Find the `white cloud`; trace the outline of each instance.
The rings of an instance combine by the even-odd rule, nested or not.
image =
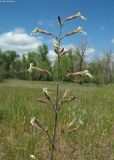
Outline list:
[[[111,43],[114,43],[114,37],[111,41]]]
[[[38,46],[42,44],[42,37],[37,38],[30,35],[26,33],[24,29],[22,28],[15,28],[14,30],[4,33],[0,35],[0,47],[3,51],[10,50],[15,50],[18,52],[16,53],[21,53],[26,52],[31,50],[33,51],[37,50]]]
[[[49,45],[53,45],[53,39],[48,39],[47,42]]]
[[[55,61],[55,60],[57,56],[55,52],[53,51],[55,50],[49,50],[48,57],[51,61]]]
[[[85,55],[89,56],[87,55],[94,54],[95,53],[95,49],[91,47],[92,48],[87,48],[85,54]]]
[[[87,48],[85,54],[86,58],[85,56],[86,61],[91,61],[94,57],[96,53],[96,50],[94,48],[90,47],[91,48]]]
[[[72,43],[68,44],[61,46],[64,47],[65,50],[74,49],[76,48],[74,44]]]
[[[96,50],[94,48],[90,47],[91,48],[87,48],[85,53],[86,57],[86,60],[91,60],[95,54]],[[48,58],[52,61],[56,61],[55,60],[57,56],[56,54],[53,50],[49,50]],[[64,50],[75,49],[76,49],[76,46],[75,45],[71,43],[72,44],[68,44],[61,46],[64,47]]]

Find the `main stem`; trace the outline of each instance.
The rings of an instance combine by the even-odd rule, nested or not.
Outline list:
[[[55,105],[56,109],[54,123],[54,129],[53,142],[51,153],[51,160],[55,159],[54,158],[54,154],[56,141],[56,135],[57,129],[58,115],[59,101],[59,87],[60,83],[59,85],[60,81],[60,59],[58,55],[58,62],[57,67],[58,71],[58,75],[56,89],[56,107]]]
[[[60,57],[58,53],[58,55],[57,59],[58,57],[57,62],[57,77],[56,92],[56,101],[55,112],[54,127],[54,128],[53,143],[51,153],[51,160],[54,160],[54,154],[56,147],[56,136],[57,130],[58,116],[58,110],[60,106],[59,105],[59,93],[60,79],[60,69],[61,71],[60,66]],[[61,37],[61,33],[62,27],[60,27],[60,34],[58,38],[59,46],[60,46]]]

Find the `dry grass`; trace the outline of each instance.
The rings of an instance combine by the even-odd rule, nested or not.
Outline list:
[[[64,104],[60,113],[60,118],[58,130],[57,147],[57,152],[58,154],[56,158],[58,160],[114,160],[114,85],[101,86],[87,85],[81,87],[75,84],[65,83],[61,83],[61,95],[67,87],[72,90],[71,91],[77,98],[75,102]],[[0,160],[29,160],[31,154],[36,154],[39,160],[45,160],[45,156],[49,159],[50,146],[48,144],[48,140],[44,135],[41,130],[37,130],[30,125],[30,120],[32,117],[36,117],[43,122],[43,124],[49,127],[49,132],[52,133],[53,121],[52,113],[49,109],[48,106],[44,106],[36,102],[36,99],[42,97],[42,87],[48,87],[54,94],[55,86],[55,82],[31,82],[23,81],[11,80],[0,84]],[[70,133],[61,133],[60,129],[62,125],[70,121],[76,117],[76,124],[73,126],[77,128],[76,132]]]

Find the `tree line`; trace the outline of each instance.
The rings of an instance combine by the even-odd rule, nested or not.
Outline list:
[[[88,61],[86,59],[86,55],[87,43],[81,43],[80,47],[75,49],[70,49],[69,52],[61,57],[61,69],[62,67],[61,73],[61,77],[62,75],[64,81],[75,82],[81,84],[86,83],[90,83],[88,82],[99,84],[103,83],[104,84],[113,83],[114,81],[114,59],[113,54],[111,50],[107,50],[103,52],[102,56],[100,58],[97,56]],[[12,50],[4,51],[0,50],[0,81],[2,81],[5,79],[13,78],[13,79],[34,80],[55,80],[57,76],[57,61],[51,62],[49,58],[48,57],[49,50],[47,45],[44,44],[39,46],[37,51],[33,52],[31,51],[21,56],[14,51]],[[82,77],[81,75],[78,77],[64,77],[65,74],[73,72],[80,71],[85,70],[83,69],[88,69],[93,76],[93,79],[91,80],[87,77]],[[40,72],[34,72],[30,74],[29,75],[28,70],[30,63],[32,63],[36,66],[40,67],[40,68],[49,70],[53,76],[54,78],[48,75],[44,74]]]

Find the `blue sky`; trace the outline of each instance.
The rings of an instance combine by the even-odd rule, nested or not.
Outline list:
[[[82,15],[87,16],[87,21],[83,21],[78,18],[73,20],[66,23],[64,33],[75,29],[79,26],[82,26],[87,34],[86,38],[84,35],[77,34],[72,36],[72,37],[64,39],[63,44],[66,46],[73,44],[79,44],[81,40],[87,39],[88,43],[88,47],[92,49],[98,53],[102,52],[105,49],[112,49],[113,51],[114,45],[114,0],[44,0],[12,0],[16,2],[13,2],[3,2],[5,0],[0,0],[0,48],[4,50],[9,48],[10,49],[17,49],[17,52],[21,52],[23,45],[26,52],[28,45],[28,49],[34,49],[38,44],[47,43],[51,51],[52,47],[51,43],[52,39],[51,37],[45,37],[44,35],[30,36],[31,31],[36,27],[42,28],[49,31],[53,31],[56,35],[58,31],[57,16],[60,15],[63,19],[80,11]]]

